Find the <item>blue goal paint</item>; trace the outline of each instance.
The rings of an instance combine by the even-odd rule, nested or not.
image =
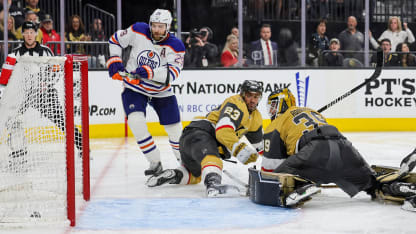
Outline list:
[[[282,223],[286,223],[296,218],[300,213],[300,209],[290,209],[260,205],[253,203],[247,198],[162,198],[160,199],[106,199],[92,200],[84,211],[77,223],[77,229],[108,230],[133,229],[204,229],[255,228],[269,226],[274,226]]]

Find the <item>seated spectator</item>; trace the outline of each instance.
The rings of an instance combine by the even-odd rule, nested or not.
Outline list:
[[[313,33],[310,40],[309,44],[308,63],[310,65],[314,66],[318,66],[318,61],[322,51],[330,49],[329,48],[329,44],[330,44],[327,36],[325,35],[326,31],[326,20],[321,20],[317,26],[316,29],[316,33]]]
[[[329,50],[330,48],[331,52],[326,52],[323,56],[322,65],[325,66],[343,66],[343,62],[344,58],[342,54],[338,52],[336,51],[338,51],[340,47],[340,43],[338,39],[336,38],[332,38],[330,41]]]
[[[40,30],[42,31],[43,35],[43,44],[45,44],[52,50],[55,55],[60,55],[61,53],[60,45],[56,43],[48,43],[51,42],[60,42],[61,40],[60,36],[54,29],[53,24],[53,20],[49,14],[46,14],[44,19],[42,21]]]
[[[9,15],[8,19],[8,23],[7,27],[8,31],[8,40],[10,41],[14,41],[18,39],[16,37],[15,22],[13,17]],[[4,40],[4,25],[3,20],[0,20],[0,40]]]
[[[285,28],[284,28],[280,30],[278,39],[279,47],[278,64],[281,66],[295,66],[299,65],[299,61],[298,50],[299,47],[297,43],[293,40],[292,33],[289,29]]]
[[[65,37],[66,41],[74,42],[79,41],[90,41],[91,37],[87,35],[86,36],[85,27],[80,16],[76,15],[72,15],[70,19],[65,32]],[[67,46],[67,53],[80,54],[86,54],[86,52],[85,45],[81,44],[72,44]]]
[[[238,38],[234,35],[232,34],[227,37],[227,40],[221,55],[221,64],[225,67],[236,66],[238,65],[239,47],[239,43]]]
[[[251,42],[250,49],[248,56],[248,63],[250,64],[264,66],[278,66],[278,44],[275,42],[270,40],[272,35],[271,26],[268,24],[263,24],[260,29],[260,39],[255,41]]]
[[[391,52],[395,51],[398,44],[401,43],[406,42],[411,43],[415,42],[415,38],[411,30],[408,28],[407,23],[403,23],[404,32],[402,29],[401,22],[399,17],[391,17],[389,20],[388,25],[388,29],[384,31],[381,35],[378,40],[381,43],[382,40],[388,38],[391,43]],[[379,46],[378,42],[372,37],[371,38],[370,42],[374,48],[378,48]]]
[[[27,13],[29,11],[34,12],[38,17],[41,21],[45,17],[46,13],[40,9],[38,5],[39,1],[40,0],[26,0],[26,5],[24,9],[24,12]]]
[[[347,29],[343,30],[338,36],[338,38],[340,42],[341,50],[345,50],[357,52],[363,52],[364,50],[364,34],[357,30],[356,25],[357,27],[357,21],[355,17],[351,15],[348,19],[347,25]],[[355,53],[351,52],[349,53],[344,53],[344,57],[349,58],[355,58],[362,62],[364,58],[362,53]]]
[[[210,66],[210,67],[218,65],[218,47],[214,44],[210,42],[213,36],[212,30],[208,27],[204,27],[197,31],[196,29],[190,32],[190,36],[186,39],[186,43],[187,49],[185,55],[184,63],[186,67],[205,67]]]
[[[383,51],[384,55],[384,66],[399,66],[399,59],[397,55],[398,54],[391,53],[391,43],[389,39],[386,38],[381,40],[381,47]],[[377,62],[377,56],[374,54],[371,61],[372,65],[375,66]]]
[[[90,37],[91,35],[91,41],[106,41],[107,39],[105,33],[103,29],[102,22],[102,20],[98,18],[97,18],[93,20],[93,24],[91,24]]]
[[[403,52],[398,54],[398,60],[399,66],[406,67],[411,66],[415,66],[416,64],[416,57],[415,55],[410,53],[410,51],[409,47],[407,43],[400,43],[397,45],[396,52]]]
[[[103,44],[95,44],[94,46],[93,44],[90,52],[91,54],[91,58],[90,67],[105,67],[105,56],[104,56],[107,46]],[[107,38],[104,31],[102,24],[102,20],[98,18],[97,18],[93,20],[93,24],[91,24],[90,31],[91,41],[107,41]],[[97,63],[98,60],[98,65]]]
[[[43,38],[43,34],[39,29],[39,19],[37,15],[33,12],[31,11],[27,11],[25,14],[25,21],[29,21],[33,23],[38,27],[37,31],[36,40],[37,42],[42,43]],[[16,31],[16,38],[19,40],[23,40],[22,29],[22,27],[18,27]]]
[[[23,9],[18,7],[16,4],[16,2],[12,2],[12,0],[8,0],[8,6],[9,10],[8,11],[9,15],[14,17],[15,24],[15,28],[17,28],[21,26],[25,20],[24,11]],[[4,1],[0,1],[0,19],[4,19],[3,2]]]

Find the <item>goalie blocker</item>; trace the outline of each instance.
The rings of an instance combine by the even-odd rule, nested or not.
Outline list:
[[[251,201],[258,204],[282,207],[297,207],[302,205],[307,201],[311,200],[311,197],[321,191],[317,186],[317,185],[307,180],[290,174],[282,173],[276,173],[260,171],[253,168],[249,168],[249,196]]]

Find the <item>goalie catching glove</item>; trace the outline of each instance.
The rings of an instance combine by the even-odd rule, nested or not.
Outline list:
[[[257,151],[250,147],[245,143],[244,142],[240,143],[238,142],[234,144],[232,150],[232,155],[236,157],[242,163],[246,165],[249,163],[253,162],[257,162],[256,161],[258,157]]]

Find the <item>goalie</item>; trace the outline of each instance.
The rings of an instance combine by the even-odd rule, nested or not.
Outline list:
[[[319,184],[334,183],[351,197],[361,191],[365,191],[374,198],[396,201],[405,204],[401,207],[407,210],[416,211],[416,176],[408,173],[415,167],[416,159],[416,149],[402,161],[402,168],[398,170],[375,166],[373,171],[360,154],[344,136],[333,126],[328,124],[323,116],[315,110],[304,107],[296,107],[295,98],[288,88],[270,93],[268,100],[268,110],[272,121],[265,131],[264,136],[264,156],[262,162],[261,172],[250,169],[250,195],[252,200],[258,203],[281,206],[297,206],[310,199],[315,194],[320,191]],[[278,192],[279,196],[272,196]]]

